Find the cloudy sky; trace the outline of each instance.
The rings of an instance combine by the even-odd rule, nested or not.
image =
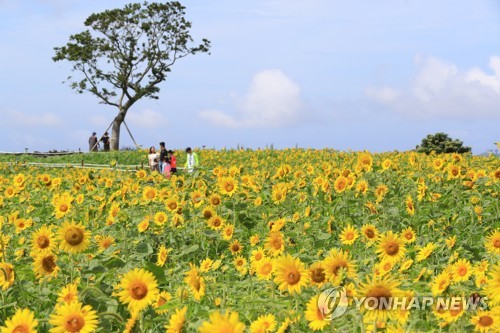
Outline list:
[[[170,148],[199,147],[232,148],[238,145],[251,148],[328,147],[343,150],[369,150],[375,152],[412,149],[429,133],[444,132],[463,141],[477,153],[496,148],[493,143],[500,140],[500,2],[496,0],[362,0],[243,0],[193,0],[181,2],[186,6],[186,17],[193,23],[192,34],[196,40],[207,37],[212,43],[211,55],[199,54],[182,59],[175,64],[168,79],[161,86],[160,100],[142,100],[129,111],[126,120],[137,142],[146,147],[165,141]],[[87,140],[92,130],[102,134],[115,116],[116,109],[101,104],[90,94],[79,95],[62,82],[70,73],[70,64],[52,61],[53,47],[66,45],[69,36],[85,29],[83,22],[90,14],[123,6],[130,1],[108,0],[0,0],[0,151],[87,149]],[[121,146],[134,145],[123,127]]]

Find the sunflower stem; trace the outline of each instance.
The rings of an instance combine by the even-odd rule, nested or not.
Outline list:
[[[115,318],[115,319],[121,323],[125,322],[124,321],[123,316],[122,318],[119,314],[112,312],[104,312],[99,314],[100,317],[106,317],[106,316]]]

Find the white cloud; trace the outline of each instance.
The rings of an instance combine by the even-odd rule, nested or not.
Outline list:
[[[244,127],[282,127],[292,125],[299,120],[299,114],[302,104],[300,97],[300,87],[280,70],[273,69],[259,72],[253,77],[249,88],[245,96],[241,98],[237,95],[232,96],[233,101],[232,105],[235,110],[234,114],[225,113],[219,110],[205,110],[199,113],[200,117],[216,125],[235,128]]]
[[[495,117],[500,116],[498,109],[500,102],[500,57],[494,56],[490,58],[489,67],[494,74],[489,74],[478,68],[462,70],[455,65],[433,57],[424,57],[418,54],[415,58],[416,74],[409,84],[407,88],[397,89],[393,87],[368,87],[365,92],[368,97],[397,112],[409,117],[423,119],[438,118]]]
[[[63,124],[62,120],[56,114],[49,112],[38,114],[33,114],[22,112],[15,110],[3,109],[5,110],[0,110],[0,114],[3,119],[13,127],[29,126],[30,127],[46,126],[57,127]]]
[[[160,112],[149,109],[137,110],[133,109],[128,112],[125,119],[126,122],[129,126],[153,129],[154,128],[158,128],[166,125],[167,121],[163,114],[160,113]]]

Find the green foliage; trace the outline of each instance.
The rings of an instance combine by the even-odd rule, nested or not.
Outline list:
[[[434,152],[438,154],[445,153],[471,153],[471,147],[464,146],[462,141],[455,139],[450,138],[448,135],[442,132],[440,132],[433,135],[429,134],[426,138],[422,139],[422,143],[416,147],[417,152],[420,152],[428,154]]]

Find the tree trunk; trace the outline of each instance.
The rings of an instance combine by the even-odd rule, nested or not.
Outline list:
[[[121,123],[122,124],[123,123],[125,116],[126,112],[120,111],[122,112],[119,112],[113,123],[112,128],[112,134],[110,144],[110,149],[113,150],[119,150],[120,146],[119,147]]]

